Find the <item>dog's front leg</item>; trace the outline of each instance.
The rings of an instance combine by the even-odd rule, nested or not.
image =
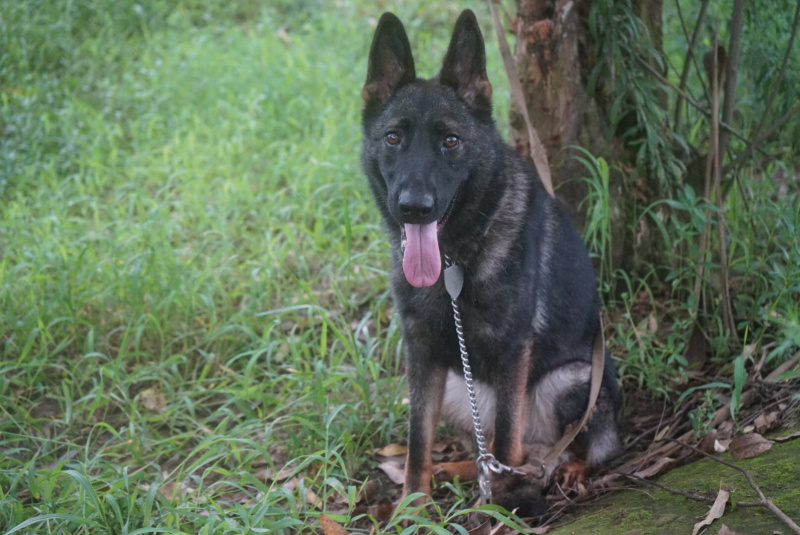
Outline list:
[[[524,453],[522,443],[525,430],[526,393],[531,354],[529,344],[515,354],[512,358],[504,359],[495,387],[496,397],[496,408],[494,437],[492,449],[495,457],[499,462],[512,467],[518,466],[523,463]]]
[[[523,444],[527,414],[527,386],[531,354],[529,343],[525,348],[514,354],[502,363],[498,382],[495,386],[496,396],[496,413],[493,446],[493,453],[499,462],[510,467],[522,468],[523,474],[515,473],[492,474],[491,486],[494,502],[523,517],[534,517],[543,514],[546,509],[546,504],[542,496],[542,480],[525,475],[525,468],[521,466],[525,460],[525,451]]]
[[[410,355],[407,372],[408,376],[410,407],[407,461],[405,471],[404,496],[417,492],[429,494],[433,468],[432,461],[432,450],[446,383],[447,369],[440,365],[434,364],[430,359],[417,359],[418,355]]]

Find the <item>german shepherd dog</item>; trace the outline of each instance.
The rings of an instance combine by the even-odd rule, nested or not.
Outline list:
[[[409,41],[401,21],[390,12],[381,16],[370,49],[364,89],[362,164],[392,245],[391,287],[406,349],[410,405],[408,452],[403,493],[429,493],[433,471],[431,451],[440,417],[464,433],[472,434],[472,423],[451,304],[441,273],[445,257],[464,271],[463,289],[458,299],[480,410],[490,448],[497,460],[509,466],[522,466],[533,445],[554,445],[567,425],[581,418],[588,402],[593,341],[600,328],[599,301],[592,265],[582,240],[564,209],[546,192],[537,173],[497,134],[491,114],[491,85],[487,77],[483,37],[473,11],[465,10],[458,19],[439,74],[430,80],[417,78]],[[603,380],[595,414],[561,459],[586,470],[602,465],[619,447],[616,417],[618,390],[614,365],[606,352]],[[524,490],[525,481],[508,481],[516,475],[491,476],[494,501],[527,517],[543,512],[543,497]]]

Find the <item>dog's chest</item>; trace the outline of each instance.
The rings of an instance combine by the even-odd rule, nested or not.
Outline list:
[[[475,375],[480,379],[489,380],[497,365],[517,352],[532,339],[532,310],[523,304],[527,301],[524,296],[515,293],[516,301],[508,299],[508,295],[502,295],[490,288],[479,288],[465,281],[464,289],[456,302],[460,313],[463,337]],[[460,369],[460,353],[455,346],[455,351],[459,358],[450,365]],[[455,331],[454,319],[448,329]],[[451,303],[447,306],[452,316]]]

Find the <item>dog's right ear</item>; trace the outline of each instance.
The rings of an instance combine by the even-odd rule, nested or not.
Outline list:
[[[405,30],[401,22],[394,14],[388,12],[383,14],[378,23],[370,49],[366,82],[362,89],[362,98],[366,104],[386,102],[399,87],[416,79],[415,68],[410,46]]]

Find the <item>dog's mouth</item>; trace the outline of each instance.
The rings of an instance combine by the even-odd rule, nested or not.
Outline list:
[[[440,276],[442,263],[438,240],[438,234],[445,225],[453,210],[458,193],[457,191],[444,214],[439,220],[426,224],[413,224],[407,223],[401,226],[401,242],[403,253],[403,270],[407,280],[411,285],[418,288],[431,286],[436,283]]]

